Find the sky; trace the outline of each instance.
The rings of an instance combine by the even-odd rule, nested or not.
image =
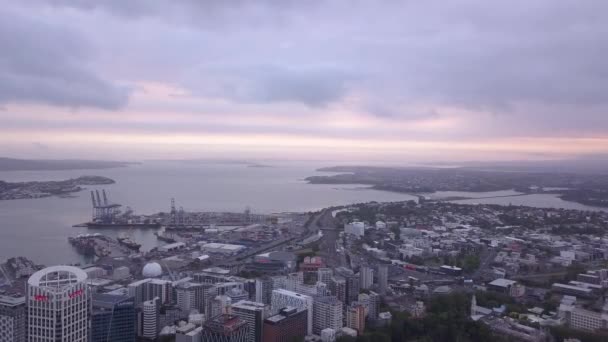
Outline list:
[[[28,158],[74,158],[127,160],[205,158],[389,161],[396,162],[593,158],[608,156],[608,1],[525,0],[499,1],[474,0],[376,1],[350,0],[254,0],[128,0],[24,0],[4,3],[0,8],[0,156]]]

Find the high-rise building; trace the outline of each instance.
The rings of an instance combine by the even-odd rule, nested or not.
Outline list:
[[[27,312],[28,340],[34,342],[87,342],[89,337],[90,303],[90,296],[89,289],[86,283],[87,274],[79,268],[71,266],[52,266],[36,272],[29,279],[27,285]]]
[[[26,334],[26,302],[25,297],[21,296],[16,297],[12,296],[6,296],[0,295],[0,342],[25,342]]]
[[[318,274],[318,281],[320,281],[324,283],[329,285],[332,277],[333,275],[333,270],[330,268],[319,268],[317,272]]]
[[[267,318],[264,322],[263,333],[263,342],[283,342],[295,340],[303,336],[307,335],[307,321],[308,313],[306,309],[303,310],[292,307],[287,307],[280,310],[278,314]]]
[[[231,306],[232,302],[229,296],[222,295],[217,295],[210,303],[209,317],[213,317],[224,314],[231,314]]]
[[[311,296],[305,295],[282,289],[273,290],[272,299],[272,313],[278,313],[282,308],[289,307],[294,307],[298,309],[306,309],[308,317],[307,318],[307,333],[308,335],[312,334],[313,312],[313,299]]]
[[[357,331],[359,335],[363,333],[365,329],[365,307],[359,303],[355,302],[347,308],[346,313],[346,326]]]
[[[360,287],[363,289],[369,289],[372,287],[374,280],[373,268],[372,268],[368,266],[362,266],[360,270]]]
[[[155,297],[155,298],[144,302],[142,312],[143,317],[142,322],[142,329],[141,336],[145,338],[152,339],[157,338],[160,328],[159,324],[160,318],[160,297]]]
[[[347,291],[346,286],[346,280],[345,278],[341,276],[336,275],[331,278],[330,284],[329,282],[330,291],[333,295],[337,297],[341,302],[346,303],[346,299],[347,299],[346,295]]]
[[[260,303],[269,304],[271,303],[271,299],[273,287],[273,283],[272,278],[268,277],[261,278],[257,278],[255,281],[256,290],[255,291],[255,301]]]
[[[322,330],[326,328],[331,328],[337,331],[343,327],[343,303],[333,296],[319,296],[314,298],[313,307],[313,334],[320,335]]]
[[[269,306],[262,303],[260,303],[242,300],[232,305],[232,314],[237,316],[247,323],[249,327],[248,342],[262,342],[262,332],[264,319],[269,315],[270,311]]]
[[[146,283],[147,291],[146,296],[146,300],[152,299],[158,297],[161,305],[168,304],[172,302],[172,282],[168,280],[156,279],[152,279]]]
[[[211,342],[245,342],[248,340],[249,332],[249,327],[247,323],[235,315],[223,314],[211,318],[204,323],[204,327],[202,333],[202,341]]]
[[[202,307],[203,295],[203,288],[202,284],[200,284],[189,282],[179,284],[175,289],[176,295],[176,302],[178,307],[185,313],[189,313],[193,310],[201,311]]]
[[[380,264],[379,266],[378,264],[378,288],[380,292],[381,295],[385,295],[388,288],[388,265],[384,264]]]
[[[152,298],[147,298],[147,285],[145,285],[153,279],[144,279],[136,281],[127,285],[128,295],[134,298],[134,303],[137,308],[145,301]]]
[[[371,291],[367,294],[363,293],[359,295],[358,302],[364,305],[366,309],[367,315],[366,315],[368,319],[373,320],[377,319],[379,309],[380,301],[380,297],[378,293]]]
[[[118,342],[134,342],[136,338],[136,312],[133,298],[126,295],[98,294],[93,294],[92,299],[91,338],[90,342],[105,342],[109,341]]]
[[[346,289],[345,304],[349,304],[352,302],[357,300],[360,290],[360,277],[356,274],[350,269],[345,267],[339,267],[334,271],[338,274],[344,278],[346,282]]]

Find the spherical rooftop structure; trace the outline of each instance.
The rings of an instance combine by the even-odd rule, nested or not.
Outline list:
[[[158,277],[162,275],[162,268],[160,264],[156,262],[150,262],[145,265],[142,271],[142,275],[147,278],[153,278]]]

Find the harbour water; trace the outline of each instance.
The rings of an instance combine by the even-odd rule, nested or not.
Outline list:
[[[242,212],[248,207],[255,213],[267,213],[291,211],[309,211],[329,206],[371,201],[396,201],[416,199],[410,195],[364,189],[361,185],[309,185],[302,179],[318,173],[314,169],[327,165],[294,162],[270,163],[269,167],[251,167],[245,164],[174,162],[145,162],[141,164],[122,168],[99,170],[41,171],[0,172],[0,180],[10,181],[61,180],[84,175],[96,175],[110,177],[117,183],[88,189],[105,188],[112,202],[132,207],[138,214],[147,214],[169,210],[171,197],[175,198],[177,206],[181,206],[187,211],[231,211]],[[76,228],[71,226],[91,219],[91,203],[89,192],[83,191],[67,198],[52,197],[39,199],[0,201],[0,260],[13,256],[24,256],[40,263],[49,264],[82,262],[83,260],[69,244],[66,238],[82,233],[100,233],[115,237],[124,231],[101,229]],[[142,250],[148,250],[159,244],[152,230],[132,230],[133,239],[143,245]]]
[[[116,184],[88,188],[105,188],[111,201],[132,207],[138,214],[147,214],[169,210],[170,198],[175,198],[177,206],[182,206],[187,211],[231,211],[242,212],[248,207],[255,213],[267,213],[293,211],[310,211],[330,206],[372,201],[403,201],[417,198],[406,194],[372,190],[360,185],[343,185],[307,184],[303,179],[308,176],[326,174],[315,172],[317,168],[330,165],[306,162],[271,162],[268,167],[252,167],[246,164],[227,163],[157,162],[144,163],[123,168],[99,170],[40,171],[0,172],[0,179],[5,181],[60,180],[86,175],[97,175],[113,178]],[[115,237],[124,232],[119,230],[76,228],[71,225],[88,221],[92,215],[89,191],[84,191],[67,198],[52,197],[39,199],[0,201],[0,260],[13,256],[24,256],[43,264],[75,263],[84,261],[67,242],[67,237],[83,233],[100,233]],[[455,201],[459,203],[489,203],[590,210],[599,209],[575,203],[564,201],[553,195],[533,195],[509,197],[479,198],[500,195],[514,195],[512,191],[493,193],[470,193],[454,192],[436,193],[434,197],[462,196],[478,198],[467,200]],[[142,244],[142,250],[148,250],[159,244],[152,230],[132,230],[132,239]]]

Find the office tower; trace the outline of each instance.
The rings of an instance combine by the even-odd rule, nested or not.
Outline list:
[[[152,279],[144,285],[147,287],[146,300],[152,299],[158,297],[161,305],[170,304],[172,301],[172,282],[168,280],[156,279]]]
[[[304,283],[303,272],[297,272],[295,273],[291,273],[287,276],[285,284],[285,289],[289,290],[290,291],[295,291],[298,286]]]
[[[365,329],[365,307],[361,304],[355,301],[352,305],[347,308],[346,313],[346,326],[357,331],[359,335],[363,333]]]
[[[160,327],[159,321],[160,319],[160,298],[156,297],[156,298],[143,302],[143,327],[141,336],[145,338],[152,339],[157,338]]]
[[[244,291],[249,294],[247,295],[250,296],[246,299],[252,301],[256,301],[256,279],[247,279],[244,283]]]
[[[338,276],[337,275],[332,277],[330,283],[329,282],[331,294],[338,298],[341,302],[346,303],[346,281],[344,277]]]
[[[380,307],[380,295],[374,291],[370,291],[367,295],[369,300],[368,306],[367,304],[368,309],[368,313],[367,315],[368,319],[372,320],[376,320],[377,319]]]
[[[87,276],[85,272],[79,268],[70,266],[52,266],[36,272],[29,279],[27,285],[27,314],[28,336],[29,341],[47,342],[87,342],[89,337],[90,299],[89,289],[86,284]]]
[[[223,295],[217,295],[210,303],[209,318],[224,314],[231,314],[231,301],[230,297]]]
[[[237,316],[247,323],[249,327],[248,342],[262,342],[262,336],[263,322],[270,312],[269,306],[262,303],[247,301],[240,301],[232,305],[232,314]]]
[[[261,278],[257,278],[255,281],[256,290],[255,291],[255,301],[260,303],[269,304],[271,303],[271,299],[273,287],[273,283],[272,278],[268,277]]]
[[[185,313],[189,313],[193,310],[200,311],[202,304],[202,292],[203,288],[201,284],[193,283],[191,282],[179,283],[175,288],[176,296],[176,302],[177,306]]]
[[[335,330],[340,330],[343,326],[343,303],[333,296],[318,296],[314,298],[313,307],[313,334],[320,335],[322,330],[326,328],[331,328]]]
[[[372,268],[368,266],[362,266],[360,270],[360,285],[362,289],[369,289],[372,287],[374,280],[374,273]]]
[[[26,334],[26,301],[24,296],[17,297],[0,295],[0,342],[25,342]]]
[[[272,288],[273,290],[280,289],[286,289],[287,277],[285,276],[273,276],[271,277],[272,281]]]
[[[283,342],[296,340],[306,335],[307,335],[307,320],[308,314],[307,310],[299,310],[293,307],[289,307],[279,310],[279,313],[264,320],[263,335],[263,342]]]
[[[273,313],[276,313],[283,308],[288,307],[294,307],[298,309],[304,309],[308,310],[307,315],[307,333],[308,335],[312,334],[313,312],[313,300],[311,296],[305,295],[282,289],[273,290],[271,304]]]
[[[347,302],[345,303],[349,304],[355,301],[357,301],[359,293],[360,293],[360,279],[358,275],[354,274],[352,275],[351,275],[346,278],[347,286],[346,290]]]
[[[137,308],[145,301],[152,298],[147,298],[147,283],[153,279],[141,279],[143,280],[136,281],[127,285],[128,295],[134,298],[134,303]]]
[[[380,292],[381,295],[385,295],[388,288],[388,265],[384,264],[380,264],[379,266],[378,264],[378,288]]]
[[[217,316],[211,318],[204,323],[204,327],[202,333],[202,341],[209,342],[245,342],[248,340],[249,332],[249,328],[248,324],[235,315],[224,314]]]
[[[126,295],[98,294],[93,294],[92,298],[91,333],[91,342],[105,342],[109,341],[118,342],[134,342],[136,338],[136,312],[133,298]]]
[[[318,274],[318,281],[320,281],[324,283],[329,285],[332,277],[333,275],[333,270],[330,268],[319,268],[317,272]]]

